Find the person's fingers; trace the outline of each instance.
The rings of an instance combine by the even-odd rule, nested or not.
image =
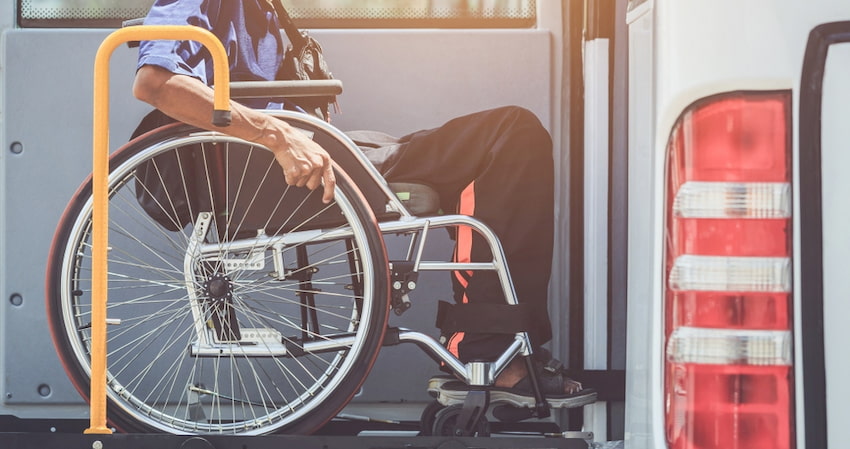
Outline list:
[[[329,163],[326,166],[322,175],[323,187],[324,185],[323,197],[322,199],[325,204],[329,204],[333,200],[334,196],[334,191],[336,183],[335,176],[333,170],[333,164]]]
[[[292,171],[288,169],[282,168],[283,174],[284,174],[285,182],[288,186],[290,186],[294,185],[295,180],[294,179],[294,175]]]
[[[287,185],[299,187],[306,187],[313,190],[324,184],[322,200],[326,203],[333,201],[334,190],[336,183],[332,167],[332,162],[328,154],[319,147],[317,151],[298,154],[294,155],[289,151],[276,154],[276,158],[283,169],[285,181]]]
[[[305,176],[305,185],[308,189],[313,190],[320,186],[322,179],[323,174],[323,170],[319,167],[315,167],[315,169],[308,175],[310,176]]]

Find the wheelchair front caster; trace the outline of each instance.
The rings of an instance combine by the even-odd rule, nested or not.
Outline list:
[[[437,436],[489,436],[489,424],[486,417],[481,416],[476,423],[467,423],[467,425],[458,422],[463,410],[462,405],[454,405],[443,408],[436,413],[432,429],[432,435]],[[469,429],[469,435],[465,435],[466,429]]]
[[[446,407],[435,400],[426,406],[420,417],[420,436],[429,436],[433,435],[433,430],[436,419],[436,415]]]

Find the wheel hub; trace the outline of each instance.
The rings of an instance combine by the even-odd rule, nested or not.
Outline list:
[[[213,274],[203,284],[204,293],[209,303],[209,316],[212,326],[215,330],[216,337],[219,342],[235,342],[241,340],[241,334],[235,310],[233,306],[233,283],[229,277],[221,274]]]
[[[213,302],[223,302],[221,301],[231,302],[233,297],[233,283],[229,277],[219,274],[215,274],[205,281],[203,286],[207,297]]]

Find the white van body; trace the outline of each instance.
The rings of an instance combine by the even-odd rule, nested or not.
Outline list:
[[[846,199],[850,190],[846,169],[850,164],[847,144],[850,140],[850,23],[828,27],[823,24],[850,20],[850,3],[845,0],[712,1],[645,0],[631,2],[627,15],[629,51],[628,78],[629,155],[628,308],[626,431],[626,448],[667,448],[664,386],[665,346],[664,324],[666,209],[665,171],[668,158],[668,140],[677,121],[688,107],[713,96],[731,92],[786,91],[790,93],[792,217],[793,385],[792,447],[805,448],[843,447],[850,438],[850,391],[846,382],[850,375],[846,346],[850,333],[846,320],[850,313],[846,283],[846,258],[850,253]],[[822,92],[813,87],[818,74],[813,49],[817,36],[828,42]],[[808,105],[822,98],[821,128],[810,126],[813,114]],[[820,137],[822,148],[815,150],[813,135]],[[813,212],[822,204],[822,218]]]

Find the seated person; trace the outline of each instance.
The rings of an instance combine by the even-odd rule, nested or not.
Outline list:
[[[538,118],[527,110],[510,105],[453,119],[438,128],[414,132],[367,154],[389,182],[417,182],[427,184],[438,192],[442,208],[477,217],[492,228],[502,243],[519,302],[530,306],[534,327],[528,331],[535,349],[551,340],[551,326],[547,309],[547,293],[552,261],[554,209],[552,140]],[[133,88],[134,95],[173,118],[198,127],[217,131],[265,146],[273,152],[289,185],[323,188],[323,201],[330,202],[333,198],[335,181],[328,152],[286,123],[237,103],[232,104],[232,125],[219,129],[208,121],[213,107],[212,60],[195,41],[147,41],[140,45],[138,68]],[[275,80],[285,46],[273,4],[268,0],[157,0],[144,23],[177,25],[190,24],[207,28],[221,40],[228,52],[233,81]],[[445,344],[463,361],[496,359],[514,338],[510,333],[460,332],[445,336]],[[496,272],[455,271],[452,277],[456,303],[505,304]],[[540,351],[535,359],[546,398],[580,398],[579,406],[594,400],[596,392],[567,377],[547,352]],[[525,363],[518,357],[495,380],[495,389],[533,398]],[[469,229],[458,229],[454,259],[463,262],[489,260],[489,246]]]

